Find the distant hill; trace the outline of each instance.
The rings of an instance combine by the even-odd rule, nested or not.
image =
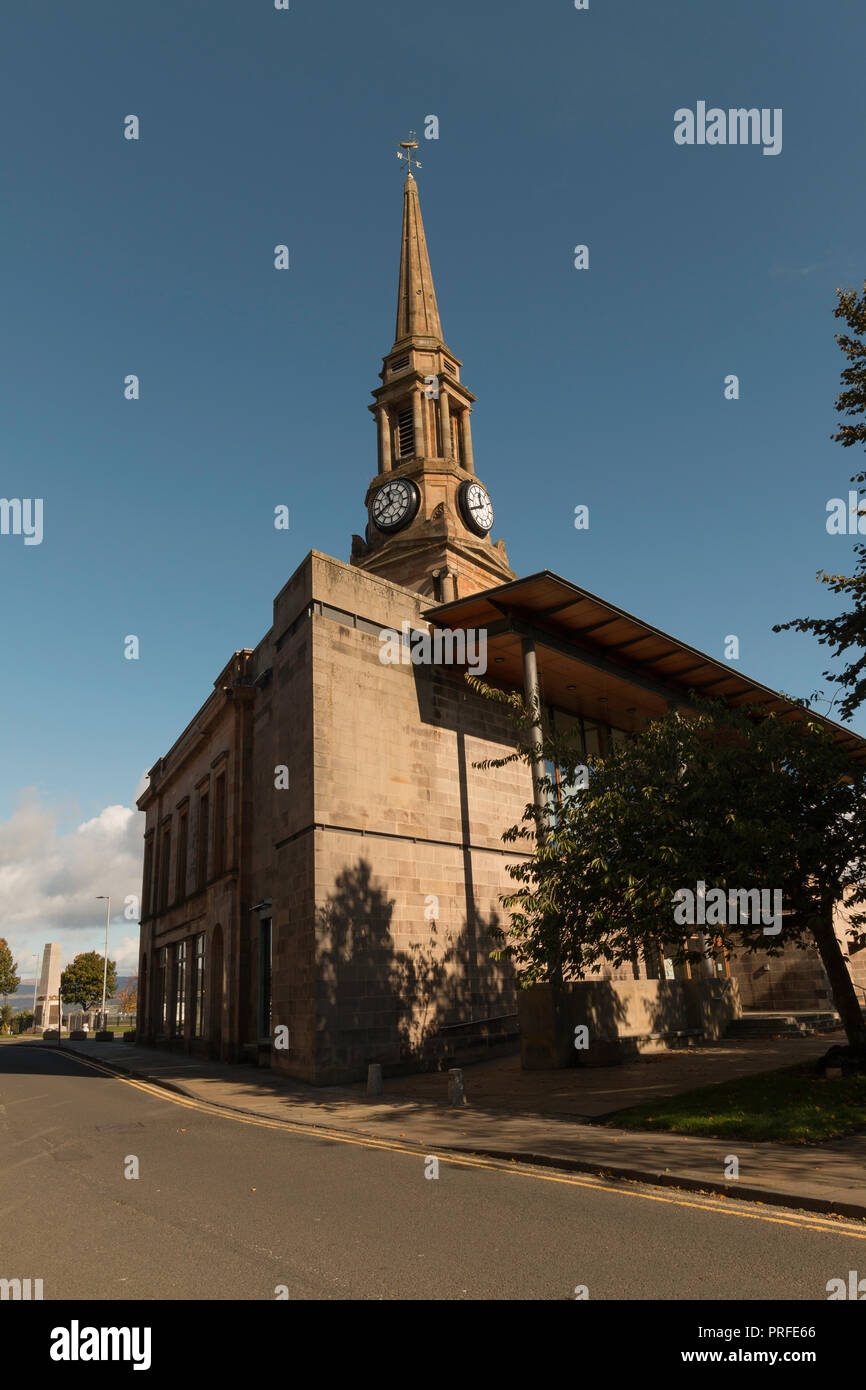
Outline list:
[[[23,978],[16,992],[7,996],[9,1002],[18,1010],[26,1008],[32,1009],[34,993],[34,980],[32,976],[29,980]],[[118,976],[117,986],[115,994],[112,998],[134,980],[138,979],[136,975]]]

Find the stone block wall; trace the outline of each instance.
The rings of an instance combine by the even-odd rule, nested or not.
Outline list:
[[[442,1026],[516,1011],[510,971],[491,961],[491,926],[506,921],[498,896],[513,885],[505,867],[520,855],[501,846],[502,831],[519,820],[532,791],[528,771],[520,764],[497,770],[478,770],[472,763],[507,753],[514,743],[510,723],[500,708],[469,691],[460,674],[422,666],[381,664],[379,630],[399,629],[405,619],[420,628],[423,599],[372,576],[317,556],[314,593],[332,612],[313,617],[316,838],[315,861],[319,1045],[318,1064],[320,1078],[360,1077],[370,1060],[394,1067],[424,1060],[425,1044]],[[367,620],[362,628],[338,617],[341,611]]]
[[[549,984],[538,984],[518,993],[522,1066],[528,1070],[542,1070],[585,1065],[606,1065],[675,1045],[688,1036],[716,1039],[723,1036],[729,1022],[742,1011],[735,981],[704,978],[689,980],[598,980],[567,983],[557,995]],[[581,1025],[588,1029],[588,1047],[575,1047],[575,1031]]]

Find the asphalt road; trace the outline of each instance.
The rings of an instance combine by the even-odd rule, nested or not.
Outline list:
[[[426,1156],[411,1147],[313,1135],[265,1121],[228,1117],[146,1085],[107,1075],[48,1045],[0,1045],[0,1278],[43,1278],[45,1299],[158,1299],[272,1300],[283,1285],[290,1299],[569,1300],[585,1285],[591,1300],[827,1299],[826,1281],[866,1267],[866,1224],[481,1159],[440,1157],[438,1178],[425,1178]],[[125,1177],[136,1158],[139,1177]]]

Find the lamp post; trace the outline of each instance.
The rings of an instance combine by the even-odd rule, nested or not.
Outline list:
[[[107,904],[106,913],[106,923],[105,946],[102,1002],[101,1025],[103,1032],[106,1027],[105,1009],[106,1003],[107,968],[108,950],[108,942],[110,915],[110,895],[97,895],[97,900],[105,900]]]

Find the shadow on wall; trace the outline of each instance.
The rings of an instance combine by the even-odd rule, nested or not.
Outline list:
[[[612,981],[599,980],[590,982],[568,982],[557,992],[547,983],[538,983],[518,994],[521,1043],[521,1065],[524,1070],[545,1070],[599,1063],[599,1041],[607,1042],[619,1037],[626,1030],[629,1008]],[[584,1024],[589,1031],[590,1050],[575,1047],[575,1029]]]
[[[519,994],[522,1067],[528,1070],[613,1064],[696,1037],[717,1038],[723,1035],[730,1020],[741,1012],[736,982],[706,978],[687,980],[590,980],[567,983],[557,992],[548,984],[538,984]]]
[[[734,953],[731,958],[731,970],[738,980],[744,1007],[748,1010],[766,1010],[770,1011],[831,1009],[835,1007],[827,978],[814,942],[808,937],[801,942],[791,942],[772,957],[763,951]]]
[[[399,946],[392,932],[394,903],[375,882],[370,863],[362,859],[340,872],[326,905],[317,911],[318,968],[320,981],[318,1058],[321,1069],[362,1078],[369,1062],[379,1062],[391,1068],[417,1068],[425,1062],[431,1064],[446,1050],[440,1029],[515,1010],[513,984],[502,968],[488,958],[493,945],[489,930],[500,925],[495,909],[487,919],[475,912],[452,931],[434,920],[421,920],[415,930],[402,932]]]

